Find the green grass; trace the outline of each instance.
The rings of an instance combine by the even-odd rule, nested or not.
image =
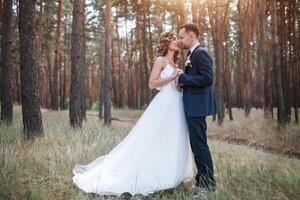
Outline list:
[[[84,123],[82,130],[76,131],[69,127],[68,114],[64,112],[43,112],[43,119],[45,134],[44,138],[37,138],[33,141],[23,141],[20,107],[14,110],[14,124],[10,127],[0,125],[0,199],[120,199],[116,197],[107,197],[85,193],[72,184],[72,169],[75,164],[83,164],[88,163],[101,155],[106,154],[126,136],[130,130],[131,126],[124,126],[120,123],[113,123],[111,128],[103,127],[102,123],[96,119],[89,117],[88,122]],[[300,199],[300,160],[291,158],[281,155],[272,154],[244,146],[236,145],[218,141],[209,141],[214,161],[216,178],[218,186],[218,193],[210,194],[207,199]],[[158,192],[146,197],[139,195],[133,197],[134,200],[141,199],[192,199],[192,191],[181,185],[177,188]],[[142,111],[114,110],[113,114],[120,117],[131,116],[138,116]],[[121,199],[129,199],[126,194]]]

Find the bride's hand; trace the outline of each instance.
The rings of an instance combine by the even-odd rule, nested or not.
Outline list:
[[[179,73],[180,72],[176,69],[175,69],[172,74],[171,76],[172,80],[176,79]]]
[[[181,69],[177,69],[179,73],[178,72],[178,76],[182,73],[183,73],[185,72]]]

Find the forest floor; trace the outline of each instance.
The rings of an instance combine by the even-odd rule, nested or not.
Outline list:
[[[0,124],[0,199],[130,199],[125,193],[121,198],[110,196],[100,196],[93,194],[87,194],[72,184],[72,169],[75,164],[86,164],[98,157],[107,153],[126,136],[143,111],[139,110],[113,110],[112,114],[115,119],[110,127],[104,127],[102,122],[98,120],[96,112],[89,111],[87,120],[81,130],[70,129],[67,111],[53,111],[43,110],[44,138],[37,138],[33,141],[23,140],[21,114],[21,108],[17,106],[14,109],[14,123],[10,128]],[[215,168],[215,174],[219,192],[209,194],[207,199],[300,199],[300,159],[258,148],[254,148],[248,145],[234,144],[221,140],[209,140],[209,145],[212,152]],[[282,137],[285,142],[291,141],[291,148],[297,148],[293,140],[297,140],[299,145],[299,127],[293,124],[289,125],[284,131],[278,133],[275,122],[264,122],[261,111],[253,110],[249,119],[242,118],[242,111],[234,110],[234,116],[235,120],[231,122],[226,119],[222,127],[218,126],[208,117],[208,134],[213,138],[219,138],[213,135],[238,135],[251,141],[247,136],[252,136],[256,143],[261,142],[267,143],[274,137]],[[186,185],[181,184],[178,188],[161,191],[145,197],[141,195],[136,195],[130,198],[134,200],[143,199],[192,199],[192,189]],[[272,145],[281,145],[271,141]],[[295,138],[290,140],[285,138]]]

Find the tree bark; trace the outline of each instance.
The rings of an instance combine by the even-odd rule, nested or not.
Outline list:
[[[286,123],[285,121],[284,112],[285,114],[284,103],[283,89],[282,78],[282,72],[280,60],[280,48],[278,42],[277,18],[277,11],[276,0],[271,0],[271,24],[272,42],[273,64],[275,71],[276,86],[277,96],[277,116],[278,126],[279,128],[284,127]]]
[[[7,124],[11,124],[13,119],[13,115],[12,94],[12,85],[11,81],[12,71],[12,66],[11,62],[12,57],[11,52],[12,42],[12,38],[11,34],[12,30],[12,0],[5,0],[3,5],[4,9],[3,17],[1,18],[2,22],[2,26],[1,51],[1,62],[0,60],[1,76],[0,82],[1,88],[1,120]]]
[[[111,25],[111,1],[109,0],[105,0],[105,6],[106,4],[105,13],[105,44],[104,65],[104,99],[103,97],[104,103],[104,125],[106,125],[110,126],[111,124],[111,89],[110,91],[111,85],[111,80],[110,76],[111,72]]]
[[[68,72],[70,71],[68,68],[68,66],[70,66],[69,54],[66,52],[64,52],[63,56],[64,60],[63,71],[63,81],[61,82],[62,86],[62,93],[60,101],[60,105],[61,109],[67,109],[66,105],[67,91],[68,86],[67,88],[68,79]],[[70,32],[67,31],[67,24],[65,24],[64,33],[64,45],[65,49],[70,49]]]
[[[119,98],[118,103],[120,108],[124,107],[125,103],[125,91],[126,93],[125,87],[125,83],[124,74],[125,68],[122,64],[121,55],[121,45],[118,26],[117,24],[116,29],[116,34],[117,44],[118,62],[118,75],[119,79],[118,84],[119,91],[118,100]]]
[[[86,121],[87,120],[86,115],[86,80],[87,82],[86,75],[86,49],[85,24],[85,0],[83,0],[83,6],[81,7],[82,19],[80,22],[81,23],[82,35],[81,34],[82,44],[82,65],[80,75],[81,73],[81,79],[82,83],[80,89],[81,90],[80,92],[81,98],[80,96],[81,111],[81,115],[82,119]]]
[[[37,21],[38,26],[37,31],[36,51],[37,63],[39,67],[39,73],[38,71],[39,79],[39,90],[41,102],[41,106],[45,106],[45,96],[46,92],[44,88],[45,81],[44,78],[43,69],[42,69],[44,65],[43,66],[42,59],[42,51],[43,33],[43,24],[44,6],[43,4],[44,0],[40,0],[39,3],[39,13]]]
[[[290,104],[291,100],[291,94],[290,96],[291,91],[290,86],[290,77],[289,66],[287,61],[288,57],[287,52],[287,29],[286,20],[287,22],[286,15],[287,11],[286,4],[287,1],[283,0],[277,1],[277,3],[279,7],[277,18],[278,21],[277,26],[278,26],[277,30],[281,30],[277,32],[278,37],[278,41],[280,52],[280,62],[281,68],[282,84],[284,103],[284,112],[283,116],[286,123],[290,122],[291,112],[291,108]]]
[[[146,85],[145,88],[145,103],[147,104],[150,102],[151,98],[150,91],[149,87],[147,87],[149,80],[150,73],[149,70],[148,54],[147,49],[147,25],[146,12],[147,12],[145,0],[142,0],[143,11],[142,20],[143,20],[142,27],[142,32],[143,38],[142,36],[143,50],[143,61],[145,73],[145,78],[144,85]]]
[[[243,79],[243,88],[242,92],[245,115],[247,117],[249,117],[252,105],[252,101],[251,97],[252,97],[251,91],[252,87],[252,82],[250,66],[250,45],[252,33],[250,28],[252,27],[251,25],[251,21],[253,17],[253,10],[251,10],[253,5],[254,1],[247,1],[245,2],[241,0],[239,0],[237,6],[239,15],[239,19],[240,43],[239,60],[239,64],[242,69]]]
[[[59,95],[58,91],[59,85],[59,75],[60,65],[59,67],[60,62],[59,60],[60,56],[60,52],[61,34],[61,18],[62,4],[62,0],[58,0],[57,15],[57,27],[56,31],[55,50],[55,54],[53,72],[52,78],[53,88],[52,87],[53,91],[51,98],[52,98],[51,102],[51,106],[53,110],[58,110],[59,106]]]
[[[35,0],[19,0],[19,26],[20,48],[21,89],[22,103],[23,127],[24,132],[28,138],[32,138],[34,136],[42,136],[43,132],[42,117],[40,109],[38,89],[38,67],[36,62],[35,47],[35,29],[34,25],[35,19]]]
[[[226,33],[225,31],[227,26],[227,24],[226,26],[229,3],[231,2],[227,1],[225,5],[224,10],[220,10],[220,4],[217,2],[213,3],[211,2],[207,2],[207,6],[209,15],[210,23],[212,28],[212,32],[213,42],[215,50],[216,68],[216,90],[217,102],[217,106],[218,114],[217,112],[218,120],[218,125],[222,125],[223,123],[225,110],[224,109],[224,88],[223,86],[225,82],[224,81],[224,60],[224,54],[225,54],[223,46],[224,41]],[[212,10],[214,6],[215,10]]]
[[[71,76],[71,85],[70,104],[69,111],[70,123],[72,127],[77,128],[82,128],[82,122],[81,99],[81,89],[83,82],[81,73],[84,66],[84,33],[83,24],[84,16],[83,18],[84,13],[83,12],[84,0],[75,0],[73,6],[73,19],[72,23],[71,56],[71,65],[72,69]]]

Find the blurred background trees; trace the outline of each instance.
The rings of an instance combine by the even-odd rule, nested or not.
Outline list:
[[[298,110],[300,99],[299,95],[300,81],[300,57],[299,53],[300,31],[300,1],[270,0],[180,0],[173,1],[159,0],[103,1],[91,0],[36,0],[34,13],[35,51],[36,61],[38,68],[38,92],[39,102],[42,107],[55,110],[64,109],[74,110],[73,103],[76,104],[78,119],[85,120],[85,109],[99,109],[99,118],[105,117],[109,121],[109,112],[105,114],[105,110],[110,110],[110,104],[117,108],[145,108],[158,91],[148,89],[148,80],[155,57],[157,43],[161,34],[166,31],[178,31],[179,26],[187,22],[195,22],[201,31],[199,41],[210,53],[214,59],[215,89],[218,100],[218,108],[219,112],[216,117],[220,126],[227,115],[234,120],[231,108],[236,107],[244,110],[245,117],[251,116],[251,109],[256,108],[263,109],[266,117],[278,120],[278,126],[283,127],[293,119],[295,123],[299,123]],[[1,112],[6,113],[9,121],[10,110],[5,107],[13,102],[20,104],[24,97],[21,93],[21,79],[22,69],[20,59],[21,54],[18,24],[20,20],[20,1],[12,0],[12,6],[8,0],[0,0],[1,32]],[[79,1],[84,5],[79,12],[83,13],[78,20],[78,13],[73,13],[73,9],[80,9],[76,6]],[[181,64],[185,59],[186,52],[182,52]],[[31,46],[27,46],[24,53],[30,53]],[[110,13],[104,8],[111,3]],[[106,17],[110,17],[111,25],[107,25]],[[11,21],[9,16],[11,7]],[[27,72],[24,76],[31,76]]]

